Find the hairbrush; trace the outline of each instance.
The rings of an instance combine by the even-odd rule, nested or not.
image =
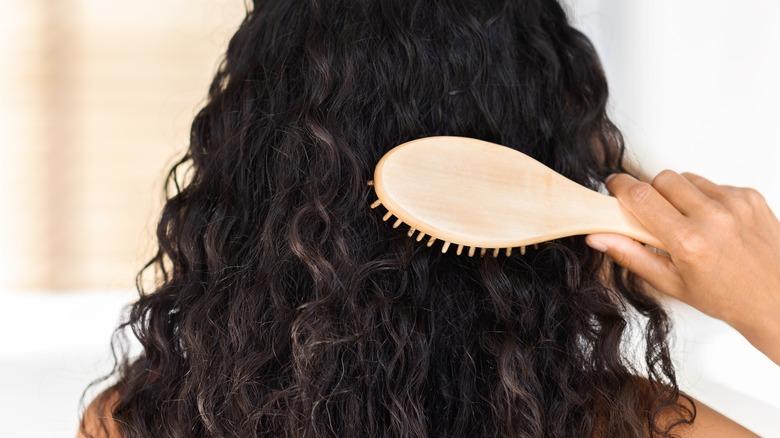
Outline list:
[[[457,245],[457,254],[461,255],[466,247],[468,256],[473,256],[478,248],[482,257],[490,250],[495,258],[503,249],[507,256],[517,247],[523,255],[527,246],[565,237],[595,233],[618,233],[663,250],[663,244],[631,215],[623,210],[616,199],[585,187],[563,176],[527,155],[508,147],[472,138],[449,136],[438,136],[417,139],[394,147],[379,160],[370,184],[379,198],[369,206],[373,209],[383,205],[387,210],[382,219],[387,222],[394,215],[393,229],[405,224],[410,227],[408,234],[419,242],[426,238],[428,248],[438,240],[442,241],[441,251],[445,254],[452,245]]]

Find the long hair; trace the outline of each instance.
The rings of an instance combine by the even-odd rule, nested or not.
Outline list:
[[[667,344],[669,322],[663,308],[630,275],[575,237],[546,243],[523,254],[469,257],[422,245],[382,220],[382,212],[369,209],[375,195],[367,184],[380,157],[395,145],[429,135],[460,135],[495,142],[528,154],[574,181],[595,189],[608,174],[622,171],[623,139],[606,114],[607,82],[590,40],[570,25],[563,8],[554,0],[256,0],[229,44],[205,104],[193,121],[189,149],[168,177],[169,194],[157,230],[159,251],[144,269],[157,277],[152,291],[139,287],[140,295],[111,345],[121,350],[112,376],[118,401],[112,414],[124,437],[230,437],[287,436],[292,437],[671,436],[676,425],[693,421],[695,413],[681,401]],[[647,351],[637,367],[623,349],[630,310],[640,314]],[[132,358],[117,337],[129,327],[144,351]]]

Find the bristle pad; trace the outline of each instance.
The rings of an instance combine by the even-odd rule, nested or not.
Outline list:
[[[456,254],[459,255],[461,255],[463,249],[463,245],[460,245],[459,243]]]
[[[468,252],[468,256],[471,257],[474,255],[475,251],[476,248],[472,246],[473,247],[470,247]]]
[[[493,253],[493,257],[497,257],[499,253],[500,249],[501,248],[494,248]]]
[[[520,249],[520,253],[521,255],[525,255],[526,253],[526,246],[521,246]]]
[[[428,247],[432,246],[436,239],[435,237],[431,236],[429,240],[428,241],[426,246]]]
[[[416,231],[414,227],[410,227],[410,228],[407,234],[410,237],[412,237],[415,231]]]
[[[381,205],[381,200],[376,200],[369,206],[373,209],[374,209],[380,205]]]
[[[482,256],[483,258],[487,251],[487,249],[486,248],[481,248],[480,253],[481,258]]]
[[[392,214],[389,210],[383,217],[383,221],[387,221],[392,215]]]
[[[397,219],[393,225],[393,228],[396,228],[401,225],[402,221],[401,219]]]
[[[367,180],[367,184],[368,186],[372,186],[374,185],[373,180],[369,180],[368,182]]]
[[[510,256],[511,252],[511,247],[507,247],[509,248],[506,248],[506,253],[505,253],[507,257]]]
[[[416,239],[416,241],[420,242],[423,238],[425,235],[425,233],[421,231],[420,231]]]
[[[445,241],[442,248],[442,253],[446,253],[451,244],[452,243],[448,242]]]

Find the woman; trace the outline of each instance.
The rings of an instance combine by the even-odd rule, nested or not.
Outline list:
[[[622,136],[606,116],[607,85],[595,51],[586,37],[570,26],[560,4],[551,0],[395,0],[257,0],[228,46],[225,59],[210,88],[208,102],[194,120],[189,151],[169,175],[170,195],[158,226],[159,253],[146,267],[155,271],[159,283],[151,293],[144,291],[121,330],[130,326],[144,348],[141,357],[129,359],[126,352],[112,375],[118,381],[89,407],[82,432],[103,436],[551,436],[672,436],[694,432],[690,424],[729,422],[706,409],[679,393],[667,343],[669,325],[666,313],[629,273],[586,245],[582,237],[552,241],[522,255],[469,258],[428,248],[387,225],[369,205],[376,198],[366,185],[379,158],[393,146],[418,137],[448,135],[476,137],[523,151],[575,181],[595,189],[608,175],[622,171]],[[633,366],[622,349],[629,308],[643,315],[647,351],[640,366]]]

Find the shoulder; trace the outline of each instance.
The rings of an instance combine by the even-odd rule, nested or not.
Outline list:
[[[77,434],[77,438],[116,438],[121,437],[119,430],[112,417],[112,412],[118,403],[120,398],[118,391],[113,388],[109,389],[99,394],[89,405],[82,416]]]
[[[680,423],[681,412],[695,412],[695,418],[691,424],[678,424],[670,431],[680,438],[730,438],[759,437],[734,421],[686,394],[680,393],[676,405],[667,407],[658,412],[658,426],[664,429],[675,423]],[[649,399],[654,391],[653,386],[646,378],[636,376],[634,382],[637,388]],[[647,405],[641,409],[645,411],[653,407]]]
[[[674,431],[682,438],[727,438],[758,437],[758,436],[742,426],[697,400],[691,399],[696,409],[696,418],[692,425],[682,425]],[[690,402],[686,401],[682,403],[690,404]],[[662,422],[664,417],[662,412]]]

